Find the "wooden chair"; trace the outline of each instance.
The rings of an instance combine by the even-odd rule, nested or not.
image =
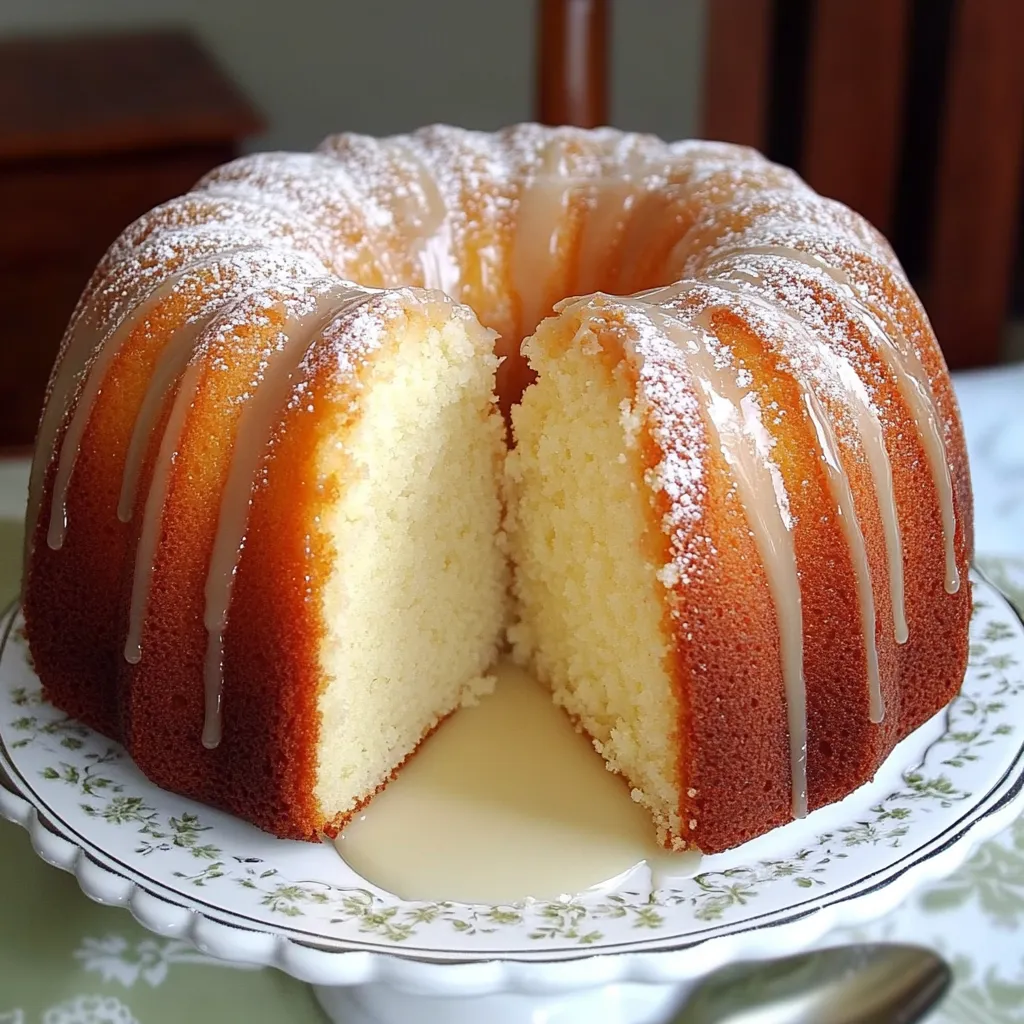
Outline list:
[[[953,368],[997,363],[1009,309],[1020,230],[1024,150],[1024,5],[1020,0],[709,0],[702,135],[750,145],[797,169],[813,187],[858,209],[889,236],[924,300],[949,363]],[[609,0],[538,0],[537,118],[544,122],[589,126],[607,122]]]

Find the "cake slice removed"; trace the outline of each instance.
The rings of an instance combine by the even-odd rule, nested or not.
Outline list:
[[[504,428],[494,401],[493,335],[458,307],[440,303],[412,316],[373,360],[362,389],[361,414],[349,431],[338,425],[343,447],[325,440],[319,454],[320,474],[337,488],[338,500],[321,515],[335,558],[321,596],[325,629],[318,656],[325,683],[318,702],[320,729],[315,797],[332,830],[384,782],[444,716],[492,689],[494,678],[485,675],[496,660],[507,609],[507,574],[501,528],[499,484],[504,455]]]
[[[680,809],[680,705],[668,667],[670,647],[658,571],[667,559],[665,537],[658,528],[645,482],[644,397],[638,386],[638,362],[626,345],[623,326],[594,320],[569,308],[561,317],[544,321],[523,349],[538,377],[512,415],[515,446],[507,458],[509,547],[515,570],[516,621],[509,631],[515,656],[552,689],[554,699],[591,738],[609,766],[627,779],[633,796],[651,811],[665,845],[684,846]]]

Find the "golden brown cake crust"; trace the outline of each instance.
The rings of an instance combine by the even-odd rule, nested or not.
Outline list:
[[[208,634],[194,611],[202,606],[202,589],[214,525],[203,517],[211,512],[204,495],[224,485],[207,474],[225,472],[231,449],[230,424],[223,421],[224,398],[203,386],[186,428],[164,525],[167,560],[158,562],[147,624],[146,647],[154,653],[129,670],[121,690],[128,697],[123,716],[125,739],[138,765],[158,784],[223,808],[283,838],[318,840],[320,833],[336,831],[341,821],[327,817],[314,798],[322,670],[317,657],[325,627],[318,596],[338,554],[315,525],[337,496],[323,487],[316,459],[324,439],[322,409],[349,405],[347,430],[353,428],[360,411],[354,399],[365,364],[341,373],[328,344],[305,360],[293,385],[304,401],[288,403],[271,435],[254,490],[244,548],[237,569],[224,648],[224,739],[214,751],[201,747],[204,716],[200,679]],[[246,368],[238,357],[241,346],[232,340],[234,382],[217,369],[218,386],[233,393],[242,387]],[[343,338],[349,324],[339,319],[333,329]],[[206,445],[209,437],[217,437],[216,454]],[[217,353],[210,353],[210,367],[218,367]]]
[[[97,402],[69,496],[68,514],[76,523],[59,552],[49,549],[41,522],[25,602],[27,626],[47,699],[125,745],[142,771],[159,785],[234,813],[281,837],[315,841],[330,824],[314,799],[321,673],[317,655],[324,626],[316,596],[335,555],[313,525],[333,496],[323,490],[315,459],[324,438],[320,409],[346,406],[351,427],[360,413],[356,396],[363,367],[348,344],[338,356],[349,323],[343,318],[334,325],[336,345],[325,344],[305,361],[294,384],[307,398],[282,410],[260,468],[243,553],[237,569],[224,651],[225,738],[215,750],[203,747],[203,667],[208,635],[203,622],[203,592],[219,508],[207,496],[221,492],[230,461],[239,407],[230,398],[241,393],[283,325],[282,292],[271,293],[236,317],[229,330],[196,356],[206,368],[182,431],[163,506],[161,533],[142,639],[146,657],[133,666],[123,656],[140,523],[120,524],[116,514],[120,468],[90,477],[86,452],[105,453],[104,466],[124,455],[127,427],[145,390],[114,365],[107,384],[121,396],[119,404]],[[110,586],[78,596],[62,579],[47,587],[50,572],[109,572]],[[53,594],[73,628],[53,637],[35,624],[54,609]],[[375,336],[386,337],[382,324],[398,314],[395,302],[371,299]],[[103,411],[121,416],[119,446],[102,436]],[[125,344],[124,363],[131,365],[150,341],[147,333]],[[155,430],[141,478],[151,483],[161,430]],[[88,516],[73,499],[81,493],[97,502]],[[113,537],[102,525],[117,524]]]

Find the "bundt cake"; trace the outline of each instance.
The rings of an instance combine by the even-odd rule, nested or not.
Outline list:
[[[51,381],[32,472],[23,597],[28,642],[48,699],[123,744],[156,784],[226,809],[284,838],[335,834],[448,714],[485,692],[507,628],[514,655],[533,671],[652,814],[665,847],[720,851],[846,794],[870,778],[895,743],[950,701],[964,676],[970,607],[971,499],[963,436],[948,375],[926,317],[888,245],[863,219],[749,149],[701,142],[666,144],[649,136],[522,125],[492,135],[437,127],[390,139],[332,136],[314,153],[248,155],[132,224],[103,258],[72,317]]]

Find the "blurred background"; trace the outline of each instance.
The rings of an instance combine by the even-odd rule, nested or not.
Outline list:
[[[889,236],[925,301],[951,365],[965,368],[1024,358],[1024,271],[1021,201],[1024,159],[1024,0],[352,0],[0,0],[0,447],[31,442],[42,391],[63,327],[93,266],[122,227],[154,205],[185,190],[210,167],[251,149],[309,149],[330,132],[394,133],[438,121],[487,130],[526,119],[617,126],[673,138],[703,136],[747,143],[798,169],[813,186],[858,208]]]

